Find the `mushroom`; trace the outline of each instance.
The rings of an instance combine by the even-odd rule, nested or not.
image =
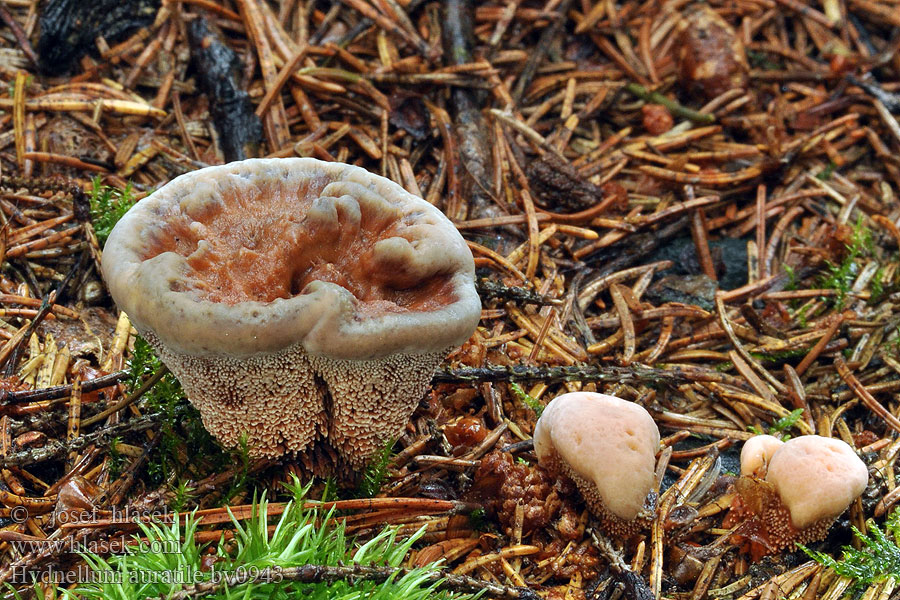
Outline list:
[[[783,442],[771,436],[756,436],[747,441],[741,454],[741,477],[735,484],[740,498],[735,517],[730,515],[732,521],[739,520],[749,511],[754,541],[761,541],[765,548],[755,550],[760,556],[798,544],[824,539],[832,523],[864,490],[868,481],[868,470],[863,462],[849,445],[841,440],[813,435],[806,435]]]
[[[306,158],[245,160],[182,175],[134,206],[116,225],[105,246],[101,270],[114,300],[177,377],[208,428],[224,445],[235,446],[245,433],[253,456],[274,457],[315,447],[320,440],[351,467],[359,467],[389,439],[400,434],[443,358],[472,334],[480,317],[480,302],[474,287],[474,262],[467,245],[451,222],[436,208],[388,180],[354,166]]]
[[[534,447],[540,464],[552,472],[562,473],[574,481],[592,513],[599,519],[606,530],[617,535],[626,536],[635,533],[646,524],[646,501],[655,484],[655,457],[659,444],[659,432],[650,414],[639,405],[608,395],[589,392],[566,393],[552,400],[543,411],[534,429]]]
[[[774,454],[785,442],[776,437],[771,435],[756,435],[746,441],[742,449],[740,457],[741,473],[742,476],[754,476],[764,478],[766,474],[769,462]]]

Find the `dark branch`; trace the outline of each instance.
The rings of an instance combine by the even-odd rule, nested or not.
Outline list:
[[[170,600],[188,600],[209,594],[225,586],[229,588],[246,583],[264,583],[286,581],[292,581],[302,583],[330,583],[338,581],[366,580],[380,583],[392,579],[396,580],[410,573],[409,569],[400,568],[356,565],[340,566],[304,565],[295,567],[272,569],[263,569],[253,577],[247,569],[217,582],[206,582],[188,586],[172,594],[161,596]],[[482,581],[463,575],[454,575],[436,571],[426,575],[423,583],[430,584],[437,583],[439,589],[468,593],[482,592],[486,597],[528,600],[538,600],[538,595],[529,588],[503,585]]]
[[[27,390],[14,392],[0,391],[0,406],[7,404],[31,402],[58,399],[71,395],[72,385],[68,384],[33,390]],[[121,370],[83,382],[81,388],[83,394],[115,385],[127,378],[130,372],[126,370]]]

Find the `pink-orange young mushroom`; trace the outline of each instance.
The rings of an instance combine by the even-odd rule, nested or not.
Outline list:
[[[728,517],[727,524],[732,525],[742,520],[750,520],[744,528],[752,533],[749,537],[759,545],[752,549],[757,557],[802,543],[824,539],[832,523],[865,489],[868,479],[867,467],[851,447],[842,440],[811,435],[792,438],[785,443],[769,434],[752,437],[745,443],[741,455],[741,477],[736,484],[739,500],[736,510]]]
[[[622,536],[633,534],[647,524],[645,503],[655,484],[655,457],[660,441],[659,432],[650,414],[639,405],[609,395],[587,392],[576,392],[562,395],[552,400],[543,411],[534,429],[534,445],[540,464],[552,472],[561,472],[574,481],[590,509],[608,532]]]
[[[190,400],[198,407],[205,425],[224,445],[234,446],[246,433],[253,455],[271,457],[316,446],[335,450],[343,462],[358,468],[388,439],[400,434],[444,356],[471,336],[480,317],[480,302],[474,287],[474,262],[465,242],[441,211],[390,181],[354,166],[298,158],[249,160],[203,169],[179,177],[137,204],[119,221],[108,239],[103,256],[103,273],[115,301],[181,382]]]

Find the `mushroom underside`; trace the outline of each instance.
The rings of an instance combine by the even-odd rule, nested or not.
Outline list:
[[[824,517],[803,528],[799,529],[792,524],[790,511],[781,499],[772,484],[753,477],[741,477],[737,482],[737,488],[744,506],[752,515],[749,520],[748,530],[754,531],[753,537],[763,543],[767,554],[775,553],[785,549],[791,550],[798,544],[806,544],[825,539],[831,526],[835,521],[836,517]]]
[[[277,457],[287,453],[302,453],[326,443],[335,450],[342,464],[354,469],[360,468],[389,440],[399,436],[430,383],[432,374],[450,350],[416,355],[393,354],[380,359],[364,361],[335,359],[309,354],[299,343],[276,353],[237,358],[229,356],[196,356],[177,352],[167,347],[150,331],[141,331],[182,385],[189,399],[199,411],[204,425],[224,446],[237,447],[245,434],[251,457]],[[322,466],[319,460],[314,475],[324,476],[333,475],[339,464]]]
[[[616,537],[625,538],[635,535],[650,525],[652,519],[647,514],[654,512],[645,500],[644,506],[638,516],[633,519],[625,519],[616,515],[605,506],[599,491],[594,483],[575,472],[565,461],[561,460],[557,454],[553,454],[542,461],[549,472],[564,475],[573,481],[584,499],[587,506],[591,513],[600,523],[603,530]]]

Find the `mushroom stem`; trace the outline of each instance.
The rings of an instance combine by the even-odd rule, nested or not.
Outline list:
[[[265,357],[216,357],[194,356],[175,351],[160,342],[152,331],[139,330],[180,382],[188,397],[197,408],[206,429],[226,447],[237,447],[245,435],[252,457],[276,457],[290,451],[304,449],[315,440],[327,436],[327,423],[323,388],[318,382],[308,354],[299,344]],[[261,380],[260,373],[271,373],[270,377]]]
[[[381,448],[386,441],[382,432],[388,430],[400,434],[430,384],[431,375],[448,353],[448,351],[414,355],[395,355],[383,359],[366,361],[333,359],[311,355],[309,362],[325,383],[328,391],[325,401],[326,410],[329,414],[328,441],[348,464],[356,468],[363,467],[371,456]]]

